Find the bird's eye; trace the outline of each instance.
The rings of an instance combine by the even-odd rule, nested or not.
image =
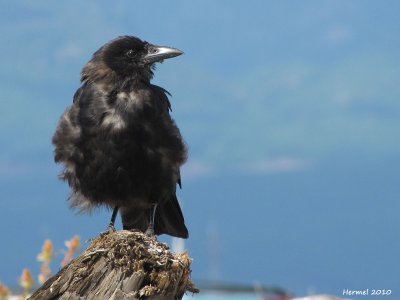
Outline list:
[[[126,55],[130,58],[132,58],[136,55],[135,54],[134,50],[130,49],[132,50],[127,51]]]
[[[150,48],[149,53],[154,54],[156,54],[158,51],[158,49],[154,47],[155,48]]]

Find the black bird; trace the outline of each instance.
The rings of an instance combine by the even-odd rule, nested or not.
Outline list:
[[[133,36],[121,36],[107,43],[94,53],[91,59],[84,67],[81,73],[81,86],[75,93],[73,103],[62,115],[52,141],[55,147],[55,162],[64,164],[64,169],[60,177],[71,186],[70,205],[84,212],[100,206],[105,206],[114,209],[109,229],[113,231],[116,214],[120,211],[124,229],[146,231],[150,234],[166,234],[187,239],[188,234],[183,215],[176,196],[176,185],[181,185],[180,166],[187,160],[187,150],[179,130],[169,113],[171,106],[165,89],[149,83],[153,76],[154,64],[182,54],[178,49],[153,45]]]

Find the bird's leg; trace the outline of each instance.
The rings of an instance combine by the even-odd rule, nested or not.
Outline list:
[[[153,236],[155,235],[154,228],[155,215],[157,206],[157,204],[153,204],[151,209],[150,210],[150,217],[148,229],[146,230],[146,234],[149,236]]]
[[[116,217],[118,212],[118,206],[115,206],[114,208],[110,222],[108,226],[108,230],[111,234],[111,232],[115,232],[116,231],[114,226],[115,224]]]
[[[118,206],[115,206],[113,210],[112,216],[109,224],[106,231],[100,233],[100,236],[104,236],[105,235],[116,231],[114,226],[116,218],[118,211]]]

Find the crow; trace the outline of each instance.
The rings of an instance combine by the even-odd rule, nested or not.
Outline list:
[[[72,191],[69,197],[70,205],[82,212],[89,212],[97,207],[104,206],[113,210],[109,231],[113,231],[116,216],[119,210],[122,219],[123,229],[143,231],[150,235],[166,234],[187,239],[188,233],[176,194],[177,184],[181,187],[180,168],[187,159],[187,147],[176,124],[170,115],[171,107],[167,91],[161,87],[151,84],[155,63],[184,54],[179,49],[154,45],[133,36],[120,36],[104,45],[94,53],[91,59],[83,68],[81,74],[81,86],[75,93],[72,106],[68,108],[61,117],[52,140],[54,146],[55,163],[62,163],[64,167],[60,178],[68,183]]]

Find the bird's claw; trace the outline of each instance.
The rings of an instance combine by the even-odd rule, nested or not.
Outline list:
[[[116,230],[113,224],[109,224],[107,230],[102,232],[100,232],[100,236],[102,237],[108,234],[110,234],[116,231]]]
[[[108,227],[108,233],[112,233],[117,231],[116,230],[114,226],[115,225],[111,225],[111,223]]]
[[[145,234],[150,237],[155,237],[155,233],[153,228],[151,227],[150,227],[146,230]]]

